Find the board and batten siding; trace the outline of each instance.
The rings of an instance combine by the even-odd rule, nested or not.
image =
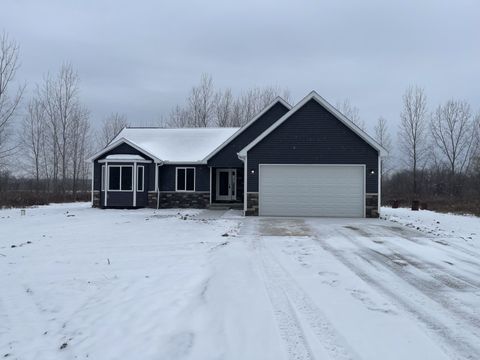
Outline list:
[[[312,99],[252,148],[248,152],[247,156],[248,192],[258,192],[259,186],[259,164],[364,164],[366,168],[366,193],[378,193],[378,151],[371,146],[345,125],[316,101]],[[376,174],[368,174],[372,169]]]
[[[280,102],[278,102],[267,111],[230,142],[226,145],[216,154],[208,160],[207,164],[212,167],[235,168],[243,168],[243,162],[238,158],[237,153],[250,143],[274,123],[290,110]]]

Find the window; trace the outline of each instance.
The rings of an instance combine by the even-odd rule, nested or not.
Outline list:
[[[137,191],[139,192],[143,192],[144,190],[144,166],[138,166],[137,169]]]
[[[191,167],[187,168],[187,167],[182,168],[177,166],[176,171],[176,191],[195,191],[195,168]]]
[[[124,191],[132,191],[133,189],[133,168],[131,167],[122,167],[121,170],[121,190]]]
[[[101,170],[101,191],[104,191],[105,189],[105,183],[106,179],[105,176],[106,174],[105,169],[105,165],[102,165]]]
[[[109,182],[108,191],[133,191],[133,166],[108,166],[109,175]]]
[[[120,170],[121,168],[117,166],[109,166],[109,190],[120,190]]]

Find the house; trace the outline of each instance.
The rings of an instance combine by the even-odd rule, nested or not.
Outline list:
[[[162,208],[183,207],[202,208],[223,204],[240,206],[246,215],[284,216],[375,217],[379,214],[380,194],[381,156],[385,155],[385,150],[369,136],[314,91],[292,107],[279,97],[242,128],[200,128],[174,129],[152,128],[124,128],[109,145],[89,159],[93,167],[92,196],[93,206],[105,208],[134,208],[143,207]]]

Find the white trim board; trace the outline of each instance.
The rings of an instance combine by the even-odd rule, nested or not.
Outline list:
[[[128,140],[124,138],[121,138],[116,141],[106,146],[106,147],[89,158],[85,161],[95,161],[98,157],[111,150],[123,143],[125,143],[155,160],[155,162],[162,162],[162,160],[158,158],[146,151],[142,148],[129,140]],[[108,162],[112,162],[112,160],[108,160]]]
[[[279,103],[283,105],[290,111],[292,106],[282,98],[278,96],[268,105],[259,113],[256,116],[243,126],[231,136],[215,149],[201,161],[206,162],[211,158],[238,136],[257,120],[261,117],[267,112],[275,105]]]
[[[371,137],[366,132],[362,130],[323,98],[319,94],[313,91],[305,97],[287,113],[273,124],[253,141],[241,150],[237,155],[241,158],[245,158],[247,152],[255,146],[300,109],[310,100],[314,100],[322,106],[340,121],[354,132],[375,149],[378,151],[380,156],[384,156],[389,153]]]
[[[137,165],[137,170],[136,175],[137,179],[136,190],[138,192],[144,192],[145,188],[145,167],[142,165]],[[138,181],[138,175],[140,168],[142,171],[142,175],[141,190],[139,190],[139,185],[140,183]]]
[[[110,163],[152,163],[152,161],[148,160],[122,160],[118,159],[112,160],[108,159],[102,159],[97,162],[102,164],[107,162]]]
[[[94,202],[94,171],[95,165],[92,161],[91,168],[91,198],[92,206],[95,204],[93,204]],[[100,201],[101,203],[101,200]]]

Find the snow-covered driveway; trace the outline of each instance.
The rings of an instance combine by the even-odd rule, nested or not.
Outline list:
[[[153,210],[119,211],[91,209],[85,204],[67,204],[28,209],[25,217],[17,210],[0,210],[0,356],[17,359],[392,359],[480,359],[480,219],[422,212],[412,219],[406,210],[385,209],[388,220],[242,218],[235,212]]]

